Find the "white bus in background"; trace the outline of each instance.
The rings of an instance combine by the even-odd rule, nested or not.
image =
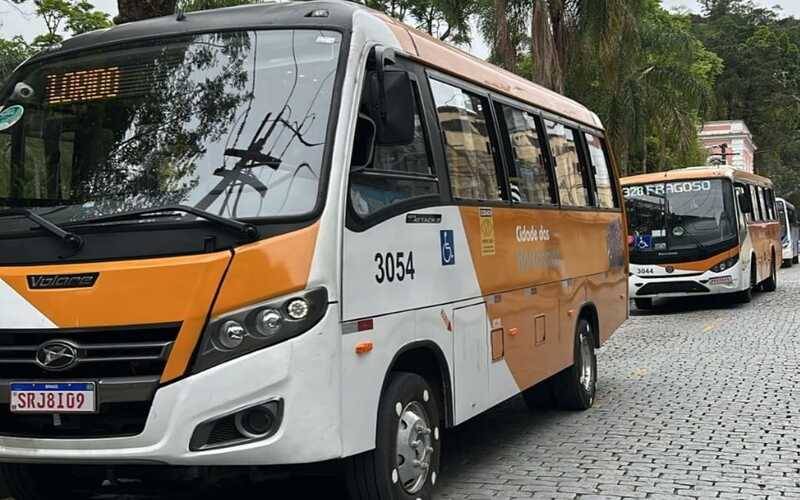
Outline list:
[[[781,238],[783,257],[783,267],[790,267],[800,262],[800,224],[795,206],[782,198],[776,198],[776,204],[778,212],[778,216],[781,226]]]

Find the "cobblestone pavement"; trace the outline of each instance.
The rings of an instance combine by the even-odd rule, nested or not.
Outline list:
[[[752,304],[736,305],[716,300],[670,301],[651,313],[634,313],[631,319],[598,354],[600,372],[598,397],[594,409],[581,413],[549,411],[531,414],[517,398],[447,433],[442,479],[437,500],[536,498],[618,499],[623,498],[800,498],[800,369],[800,267],[781,272],[778,293],[758,294]],[[245,491],[210,493],[209,498],[261,499],[266,498],[345,498],[339,482],[328,478],[307,478],[300,480],[278,481]],[[139,500],[145,497],[117,494],[103,500]],[[160,499],[190,498],[171,491]]]
[[[758,294],[752,304],[736,305],[714,300],[694,300],[667,303],[662,309],[646,314],[636,313],[598,354],[600,372],[597,405],[584,413],[548,412],[532,415],[516,400],[455,430],[449,437],[453,445],[440,490],[441,499],[518,498],[573,498],[594,499],[644,498],[745,498],[800,497],[800,370],[800,268],[781,271],[778,293]]]

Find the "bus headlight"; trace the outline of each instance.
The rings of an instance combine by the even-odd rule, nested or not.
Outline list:
[[[719,263],[711,268],[711,271],[715,273],[720,273],[725,271],[731,268],[737,264],[739,259],[739,255],[730,258],[724,261]]]
[[[328,305],[328,296],[326,288],[317,288],[283,299],[275,300],[255,305],[212,319],[205,329],[200,348],[191,372],[196,373],[249,353],[274,345],[305,333],[320,321],[325,315]]]

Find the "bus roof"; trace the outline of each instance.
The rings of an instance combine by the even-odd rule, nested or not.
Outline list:
[[[120,25],[79,35],[64,41],[61,45],[34,56],[33,60],[63,56],[75,51],[160,36],[171,36],[220,30],[225,31],[240,29],[265,29],[285,27],[300,28],[332,28],[348,32],[353,29],[355,12],[369,13],[374,22],[388,27],[397,39],[396,49],[445,73],[449,73],[499,93],[508,95],[534,106],[596,129],[603,129],[602,123],[597,115],[579,103],[484,61],[448,44],[435,39],[384,14],[352,2],[328,1],[275,2],[188,13],[180,20],[174,15]],[[313,17],[314,11],[325,11],[325,16]]]
[[[772,181],[768,178],[753,174],[728,166],[703,166],[701,167],[693,167],[639,175],[622,178],[620,181],[623,186],[675,181],[720,178],[726,178],[735,181],[742,181],[766,187],[772,187]]]

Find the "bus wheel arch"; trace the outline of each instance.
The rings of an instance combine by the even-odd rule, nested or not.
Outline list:
[[[452,384],[448,362],[441,348],[435,343],[431,341],[417,341],[406,345],[396,353],[384,376],[380,394],[384,394],[393,372],[404,372],[417,374],[427,381],[437,393],[441,408],[445,427],[451,427],[453,423],[453,411]]]
[[[449,381],[449,374],[443,353],[434,342],[424,341],[407,345],[396,354],[384,377],[376,417],[375,448],[362,454],[346,458],[344,462],[344,477],[350,497],[356,500],[391,499],[430,499],[438,478],[442,446],[440,427],[447,422]]]

